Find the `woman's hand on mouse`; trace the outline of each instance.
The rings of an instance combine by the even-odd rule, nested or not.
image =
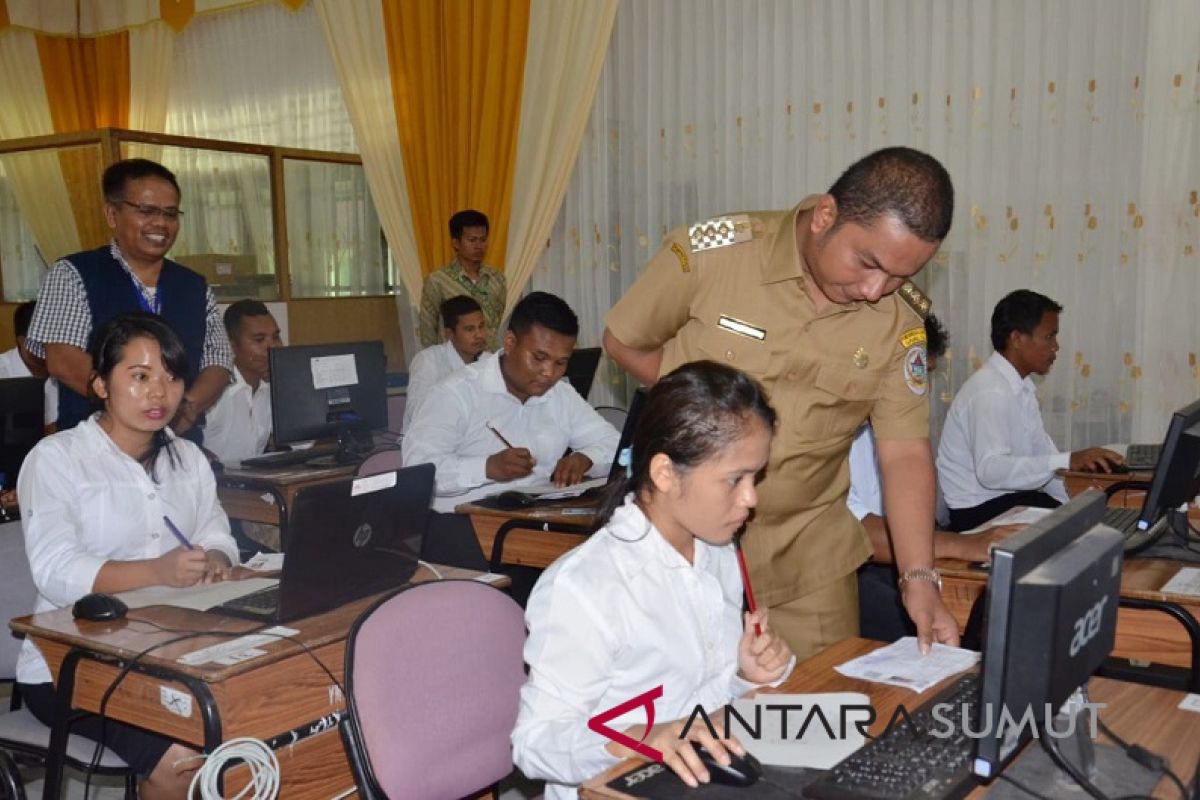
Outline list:
[[[693,744],[705,747],[719,763],[726,765],[730,764],[730,754],[745,756],[746,750],[735,737],[724,738],[714,737],[702,719],[688,719],[680,719],[672,722],[655,724],[647,737],[644,725],[632,726],[623,732],[634,740],[644,740],[644,744],[662,753],[662,763],[670,768],[691,788],[710,782],[711,778]],[[608,752],[621,758],[645,757],[617,743],[612,742],[606,745]],[[716,719],[720,716],[718,712],[709,712],[710,719]],[[681,734],[686,727],[687,735],[681,739]]]
[[[180,588],[194,585],[205,575],[207,568],[207,555],[205,551],[196,549],[191,550],[180,547],[176,547],[153,561],[158,584]]]

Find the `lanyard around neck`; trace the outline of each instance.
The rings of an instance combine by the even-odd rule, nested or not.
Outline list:
[[[154,296],[153,305],[147,300],[144,289],[132,273],[127,273],[133,287],[135,295],[141,310],[151,314],[160,315],[161,311],[161,298],[162,296],[161,287],[156,287]]]

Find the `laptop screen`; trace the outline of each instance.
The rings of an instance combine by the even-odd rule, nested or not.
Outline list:
[[[292,513],[280,590],[280,618],[291,619],[327,611],[352,600],[407,583],[416,571],[424,537],[429,524],[434,486],[434,465],[426,464],[366,477],[351,478],[302,487],[297,493]]]

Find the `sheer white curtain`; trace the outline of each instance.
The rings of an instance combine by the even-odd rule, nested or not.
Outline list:
[[[354,135],[315,8],[311,3],[295,13],[273,2],[230,12],[196,18],[177,39],[166,126],[167,133],[312,149],[356,152]],[[294,286],[305,295],[345,294],[331,265],[346,259],[346,252],[380,253],[379,226],[353,225],[337,236],[330,232],[339,221],[330,211],[334,205],[356,204],[344,196],[348,185],[339,169],[305,170],[303,189],[313,201],[289,207],[289,235],[305,246],[293,250],[302,256],[290,262]],[[249,239],[256,254],[269,253],[273,234],[269,209],[269,181],[262,160],[249,160],[225,179],[245,213],[240,218],[218,217],[214,209],[188,207],[188,214],[207,214],[208,241]],[[376,254],[377,272],[351,288],[354,292],[383,289],[383,266]],[[204,171],[206,154],[196,154],[183,169]],[[351,181],[369,203],[365,183]]]
[[[823,191],[852,160],[878,147],[903,144],[930,151],[948,166],[958,190],[954,230],[922,279],[952,337],[952,354],[937,380],[934,402],[940,417],[954,392],[988,354],[990,309],[1009,290],[1032,287],[1063,303],[1060,361],[1040,387],[1044,418],[1060,447],[1158,437],[1169,409],[1200,395],[1196,364],[1197,202],[1200,172],[1197,131],[1200,4],[1077,0],[1061,2],[875,0],[623,0],[575,172],[547,250],[533,275],[533,287],[561,293],[580,313],[584,339],[599,337],[604,312],[630,284],[670,228],[725,211],[789,207],[806,193]],[[593,400],[623,399],[624,380],[611,369]]]

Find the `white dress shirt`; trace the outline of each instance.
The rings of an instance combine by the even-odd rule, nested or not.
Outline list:
[[[857,431],[849,454],[850,484],[847,502],[850,511],[860,521],[870,514],[884,518],[882,490],[873,427],[867,422]],[[948,511],[939,482],[936,487],[935,522],[941,526],[948,525]]]
[[[455,506],[504,490],[547,481],[568,447],[588,457],[593,462],[589,474],[607,475],[620,437],[618,431],[585,402],[567,381],[559,381],[544,395],[521,402],[509,392],[501,373],[499,354],[489,354],[444,379],[437,387],[438,401],[422,404],[403,440],[402,455],[404,467],[430,462],[436,466],[436,494],[432,508],[440,512],[453,511]],[[514,447],[526,447],[537,462],[530,476],[500,484],[485,476],[488,457],[507,448],[488,425],[505,437]]]
[[[688,563],[652,526],[630,495],[608,524],[545,571],[532,592],[525,615],[529,633],[523,653],[530,672],[521,692],[519,715],[512,735],[514,763],[530,778],[546,780],[546,798],[576,798],[578,784],[618,762],[605,748],[609,740],[587,728],[588,718],[661,685],[664,694],[654,702],[656,725],[688,717],[698,704],[711,712],[756,687],[737,676],[737,651],[742,632],[742,585],[733,545],[713,546],[696,539],[693,565]],[[648,721],[640,707],[606,724],[617,731]]]
[[[33,377],[26,364],[21,358],[18,347],[0,354],[0,379]],[[57,421],[58,411],[58,394],[57,381],[53,378],[47,378],[44,385],[44,425],[52,425]]]
[[[272,414],[269,382],[262,380],[256,390],[250,387],[235,364],[230,383],[224,390],[217,402],[207,411],[204,432],[204,446],[217,455],[221,462],[230,464],[262,454],[265,450],[272,431]]]
[[[467,365],[449,340],[442,343],[426,348],[417,353],[410,365],[402,430],[407,431],[418,407],[427,397],[430,391],[438,382]]]
[[[883,518],[883,505],[873,429],[869,424],[864,424],[855,435],[849,455],[850,487],[847,498],[847,505],[852,514],[861,521],[865,516],[872,514]]]
[[[1028,490],[1041,490],[1063,502],[1068,499],[1062,481],[1055,477],[1055,470],[1069,466],[1070,453],[1059,451],[1045,429],[1041,416],[1033,380],[1029,377],[1022,379],[1009,361],[1000,353],[993,353],[981,368],[966,381],[952,402],[943,430],[937,456],[938,478],[949,507],[955,509],[971,508],[1005,494]]]
[[[218,501],[213,473],[200,449],[189,441],[175,437],[173,447],[180,463],[173,469],[167,453],[160,454],[155,466],[159,482],[155,484],[142,466],[120,450],[101,428],[96,414],[76,427],[41,440],[26,459],[17,482],[26,550],[38,594],[36,613],[67,606],[92,591],[97,574],[107,561],[153,559],[180,545],[164,524],[164,514],[170,518],[195,547],[224,552],[233,564],[239,563],[237,546],[231,536],[228,519]],[[52,680],[46,662],[31,640],[24,640],[17,664],[17,680],[26,683],[43,683]]]

